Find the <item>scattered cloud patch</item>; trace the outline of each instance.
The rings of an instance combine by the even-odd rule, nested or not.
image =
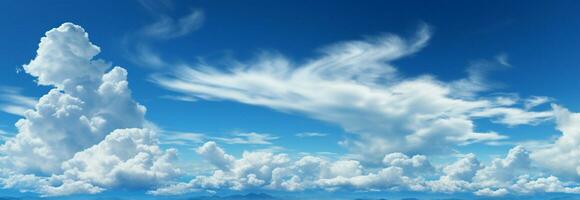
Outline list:
[[[234,137],[212,137],[212,139],[220,141],[225,143],[232,144],[250,144],[267,145],[272,144],[271,141],[274,140],[278,139],[279,137],[269,135],[271,134],[266,134],[251,132],[247,133],[238,133],[234,134]]]
[[[297,137],[303,138],[308,137],[324,137],[328,135],[326,133],[312,132],[301,132],[303,133],[298,133],[294,135]]]
[[[23,116],[27,110],[34,108],[37,102],[36,98],[25,96],[21,94],[21,89],[13,87],[0,87],[0,103],[0,109],[4,112],[16,115]]]

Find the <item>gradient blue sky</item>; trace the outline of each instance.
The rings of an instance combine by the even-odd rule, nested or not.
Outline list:
[[[580,111],[578,87],[580,40],[580,3],[576,1],[368,1],[361,2],[348,1],[131,1],[5,1],[0,4],[0,84],[4,93],[37,99],[47,93],[53,86],[37,86],[34,77],[23,71],[22,65],[34,59],[39,40],[49,30],[69,21],[80,26],[88,32],[91,42],[100,47],[101,53],[96,57],[127,69],[129,85],[134,100],[147,107],[146,119],[157,126],[162,149],[177,148],[179,157],[175,165],[186,173],[171,181],[187,182],[199,174],[208,174],[213,166],[196,153],[196,149],[209,141],[214,141],[229,154],[239,159],[243,151],[264,151],[287,154],[296,159],[307,154],[324,156],[331,160],[358,159],[363,166],[376,169],[378,163],[358,158],[359,152],[339,143],[343,141],[354,141],[359,136],[335,121],[320,119],[316,114],[236,99],[225,98],[220,94],[195,91],[184,92],[163,84],[155,77],[175,78],[174,70],[182,67],[195,69],[200,63],[208,65],[224,75],[232,62],[252,64],[265,52],[282,55],[297,66],[321,56],[320,49],[343,41],[362,41],[386,34],[395,34],[405,39],[412,38],[424,25],[429,27],[430,39],[423,49],[388,63],[395,67],[402,79],[409,80],[425,75],[433,76],[437,81],[448,83],[468,77],[468,67],[498,62],[499,69],[484,71],[486,89],[464,99],[492,99],[496,97],[512,97],[519,102],[516,107],[523,109],[524,102],[535,97],[546,97],[547,101],[532,110],[539,112],[552,112],[551,104],[562,106],[572,113]],[[482,164],[490,166],[494,158],[504,158],[510,149],[519,144],[531,151],[551,145],[563,133],[558,130],[553,116],[518,124],[497,123],[500,117],[470,117],[479,133],[495,132],[509,138],[493,142],[478,142],[466,145],[446,144],[451,151],[427,155],[431,163],[440,171],[449,163],[455,162],[457,155],[474,153]],[[13,124],[23,116],[8,112],[0,112],[0,129],[6,134],[5,141],[19,132]],[[563,175],[549,167],[533,164],[541,175],[556,175],[570,187],[578,187],[580,172],[574,176]],[[169,27],[170,31],[157,35],[146,35],[144,27],[164,20],[171,22],[160,26]],[[188,25],[180,26],[178,21],[193,13],[199,14],[197,21]],[[10,105],[22,105],[3,95],[0,100],[3,110]],[[148,189],[133,190],[120,187],[108,191],[122,190],[129,194],[144,194]],[[176,143],[168,138],[181,134],[196,136]],[[19,195],[19,188],[0,189],[0,194]],[[246,133],[253,133],[266,139],[252,142]],[[427,153],[417,150],[399,150],[410,155]],[[319,133],[314,137],[299,137],[301,133]],[[157,63],[144,59],[153,57],[159,58]],[[251,96],[251,88],[242,88]],[[580,134],[572,135],[578,142]],[[247,191],[263,190],[256,187]],[[186,101],[176,99],[186,97]]]

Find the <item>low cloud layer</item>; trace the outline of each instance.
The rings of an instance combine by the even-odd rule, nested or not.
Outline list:
[[[154,195],[175,195],[198,191],[217,190],[234,190],[257,189],[292,191],[325,190],[331,191],[342,190],[350,191],[354,190],[367,191],[410,191],[450,193],[455,192],[470,192],[476,195],[485,196],[502,196],[508,194],[530,194],[545,192],[580,193],[580,186],[564,182],[554,176],[543,176],[539,174],[530,174],[531,162],[528,151],[520,146],[516,146],[508,152],[505,158],[497,158],[489,165],[484,165],[472,154],[440,167],[434,167],[425,155],[417,155],[409,156],[402,153],[393,153],[385,155],[382,166],[376,167],[367,167],[356,160],[348,159],[332,160],[324,157],[308,156],[293,158],[286,154],[276,154],[268,152],[254,151],[245,151],[240,159],[228,154],[214,142],[209,141],[197,149],[198,153],[217,169],[209,175],[200,175],[188,182],[172,184],[149,192]]]

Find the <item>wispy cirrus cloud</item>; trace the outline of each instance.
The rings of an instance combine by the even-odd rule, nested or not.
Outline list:
[[[476,142],[502,140],[508,137],[492,131],[483,132],[478,130],[473,120],[487,118],[493,122],[513,126],[537,123],[552,117],[551,111],[532,111],[520,108],[521,101],[517,99],[500,98],[481,95],[481,92],[495,88],[486,77],[492,71],[511,67],[505,54],[501,54],[493,59],[474,62],[468,67],[467,78],[446,82],[438,80],[429,74],[415,77],[406,77],[391,63],[396,60],[414,55],[427,45],[432,33],[428,25],[421,25],[414,36],[406,38],[391,34],[385,34],[360,40],[341,42],[322,48],[319,56],[302,62],[290,60],[279,54],[273,53],[263,53],[251,62],[237,62],[231,68],[213,67],[207,63],[178,68],[175,72],[169,75],[153,75],[152,81],[167,89],[191,97],[208,100],[228,100],[253,105],[268,107],[280,111],[301,114],[315,119],[337,124],[353,136],[340,143],[362,157],[378,162],[384,154],[397,151],[409,153],[435,153],[449,151],[458,145],[464,145]]]
[[[274,140],[278,139],[279,137],[268,134],[257,133],[253,132],[248,132],[250,133],[237,133],[232,137],[211,137],[211,139],[219,141],[230,144],[272,144],[271,141]]]
[[[255,145],[273,145],[272,141],[279,139],[279,137],[269,134],[252,132],[238,133],[225,134],[205,133],[198,133],[186,132],[172,131],[158,130],[158,132],[161,132],[160,139],[162,144],[180,145],[187,146],[196,146],[202,143],[212,140],[217,141],[228,144]]]
[[[298,133],[294,135],[297,137],[303,138],[306,137],[323,137],[328,135],[326,133],[312,132],[301,132],[303,133]]]
[[[140,66],[153,69],[160,69],[171,65],[159,55],[159,52],[155,51],[154,42],[161,40],[167,40],[174,39],[185,36],[199,29],[203,24],[205,17],[203,10],[191,8],[189,12],[181,16],[174,16],[169,14],[176,9],[171,1],[139,0],[141,6],[154,18],[152,22],[133,32],[129,33],[124,37],[123,44],[125,48],[127,58],[132,62]]]
[[[21,89],[13,87],[1,87],[0,90],[0,104],[0,110],[7,113],[23,116],[25,111],[34,108],[37,102],[37,98],[26,96],[21,94]]]
[[[178,37],[186,35],[200,28],[203,23],[204,19],[204,15],[203,11],[193,9],[191,12],[179,18],[173,18],[166,15],[159,15],[158,19],[153,23],[142,28],[142,34],[150,37],[162,39],[169,39]]]

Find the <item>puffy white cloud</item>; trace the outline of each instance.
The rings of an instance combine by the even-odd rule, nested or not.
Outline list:
[[[319,179],[340,177],[345,178],[353,178],[362,175],[364,170],[359,161],[353,160],[339,160],[332,162],[319,157],[309,156],[305,156],[292,162],[290,157],[285,154],[274,154],[270,152],[257,151],[251,152],[244,151],[241,158],[237,159],[227,153],[213,141],[206,143],[197,149],[198,154],[218,168],[209,176],[201,175],[196,177],[188,183],[179,183],[170,185],[149,192],[156,195],[179,194],[190,191],[220,189],[224,189],[239,190],[253,188],[259,188],[278,189],[290,191],[296,191],[315,188],[317,187]]]
[[[24,67],[26,72],[38,78],[39,84],[56,86],[49,93],[41,97],[33,110],[26,111],[24,118],[15,123],[19,131],[15,138],[8,141],[0,147],[2,154],[6,155],[0,160],[7,165],[13,165],[13,168],[25,172],[51,174],[49,173],[61,172],[60,163],[70,158],[77,152],[96,144],[112,131],[119,128],[143,127],[145,121],[144,117],[146,108],[132,100],[126,79],[127,72],[124,68],[116,67],[105,73],[109,65],[105,65],[103,61],[95,61],[91,59],[99,52],[99,48],[89,41],[88,36],[81,27],[70,23],[66,23],[57,28],[50,30],[41,40],[36,58]]]
[[[489,188],[486,188],[479,190],[474,193],[475,194],[481,196],[493,196],[491,197],[503,196],[509,193],[509,192],[507,189],[503,188],[495,190]]]
[[[474,181],[483,186],[494,187],[498,187],[505,186],[505,184],[508,184],[518,176],[522,174],[527,173],[530,167],[531,161],[529,156],[529,152],[521,146],[516,146],[510,150],[505,158],[501,159],[497,158],[492,161],[491,165],[477,171]]]
[[[100,48],[89,41],[88,35],[82,27],[69,23],[64,23],[59,27],[46,32],[46,36],[42,38],[37,51],[37,56],[27,64],[23,66],[25,72],[38,78],[38,84],[45,85],[53,85],[61,87],[68,82],[74,84],[81,80],[85,80],[94,81],[101,78],[102,73],[110,66],[101,60],[93,60],[94,56],[100,53]]]
[[[218,146],[215,142],[211,141],[206,143],[202,146],[197,149],[196,152],[201,156],[207,160],[213,165],[220,169],[225,170],[226,170],[230,169],[231,165],[233,165],[235,161],[235,159],[233,156],[226,154],[224,150]]]
[[[474,154],[469,154],[464,157],[451,164],[444,167],[443,170],[446,176],[453,180],[471,181],[474,176],[476,175],[477,171],[481,169],[482,167],[481,163],[479,162]]]
[[[554,176],[545,177],[543,173],[527,170],[530,166],[529,153],[523,147],[517,146],[511,149],[504,158],[498,158],[494,160],[487,166],[479,162],[474,154],[467,154],[452,163],[439,167],[432,166],[426,156],[420,155],[410,156],[400,153],[392,153],[384,156],[384,166],[366,166],[357,160],[347,159],[331,160],[327,158],[307,155],[297,158],[292,158],[285,154],[274,154],[267,152],[244,152],[241,158],[237,159],[227,153],[214,142],[208,142],[197,149],[199,154],[219,168],[208,175],[200,175],[193,178],[190,182],[170,184],[148,192],[155,195],[175,195],[190,192],[210,190],[234,190],[257,189],[292,191],[317,190],[374,191],[413,191],[450,193],[457,192],[470,192],[482,196],[502,196],[508,194],[529,194],[550,192],[577,193],[580,187],[576,182],[563,182]]]
[[[397,167],[403,169],[404,173],[408,175],[413,175],[431,173],[434,171],[434,168],[424,155],[415,155],[411,157],[401,153],[392,153],[386,155],[383,159],[383,163],[388,166],[392,166]]]
[[[580,177],[580,113],[572,113],[567,109],[557,105],[552,105],[556,119],[556,127],[562,134],[554,143],[545,148],[539,149],[532,153],[532,158],[539,163],[544,166],[551,169],[553,173],[578,180]]]
[[[509,194],[525,194],[548,193],[559,193],[580,194],[580,186],[576,183],[567,183],[560,181],[556,176],[541,177],[534,179],[530,178],[528,175],[524,175],[517,178],[512,185],[495,189],[491,188],[483,188],[473,193],[481,196],[503,196]]]
[[[230,100],[252,105],[264,106],[285,112],[302,114],[315,119],[338,124],[347,132],[355,134],[341,143],[362,158],[379,163],[386,153],[401,152],[411,154],[431,154],[449,151],[457,145],[463,145],[475,142],[499,140],[507,138],[494,132],[479,132],[473,122],[474,118],[492,118],[494,122],[513,125],[533,123],[550,117],[549,113],[529,111],[513,107],[509,107],[496,101],[471,95],[460,95],[460,93],[471,93],[485,89],[485,75],[487,71],[483,65],[505,65],[497,61],[481,62],[471,70],[469,78],[448,82],[440,81],[431,76],[403,77],[390,62],[418,52],[428,43],[431,33],[427,25],[421,27],[415,36],[407,39],[394,35],[384,35],[360,41],[348,41],[322,48],[320,56],[303,62],[296,62],[277,54],[264,54],[251,62],[234,62],[232,68],[224,71],[205,63],[198,66],[181,68],[171,75],[160,75],[152,77],[154,81],[165,88],[190,96],[210,100]]]
[[[351,177],[346,177],[338,176],[333,178],[325,179],[320,179],[317,183],[321,186],[328,189],[334,189],[338,187],[354,188],[366,191],[369,190],[408,190],[415,191],[424,189],[422,185],[420,185],[414,180],[404,175],[403,169],[396,167],[388,167],[381,170],[375,173],[368,173],[368,174]]]
[[[4,173],[1,178],[5,188],[25,189],[51,196],[78,193],[96,193],[114,187],[146,187],[153,186],[174,176],[178,171],[170,164],[175,158],[175,150],[164,151],[159,148],[152,132],[144,128],[147,124],[144,116],[147,109],[132,99],[127,79],[127,71],[120,67],[114,67],[102,60],[92,59],[100,52],[100,48],[90,42],[88,35],[82,27],[69,23],[64,23],[59,27],[48,31],[39,44],[36,57],[23,67],[25,72],[37,78],[38,84],[54,87],[39,99],[34,108],[24,112],[24,118],[15,123],[19,132],[0,146],[0,167]]]
[[[349,178],[352,177],[357,176],[362,174],[362,167],[359,161],[353,160],[340,160],[335,162],[330,165],[329,170],[332,176],[336,176]]]
[[[170,164],[176,159],[176,150],[172,149],[165,151],[161,150],[157,145],[154,133],[146,129],[135,129],[118,129],[109,134],[103,141],[89,148],[75,154],[73,158],[64,162],[62,168],[67,179],[82,181],[103,187],[149,188],[158,183],[158,180],[166,180],[175,176],[181,172]]]

